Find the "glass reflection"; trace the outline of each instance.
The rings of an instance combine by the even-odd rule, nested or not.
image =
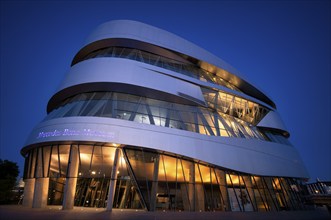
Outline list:
[[[259,130],[255,126],[269,111],[258,105],[234,96],[227,94],[212,95],[212,99],[208,98],[210,93],[215,93],[215,91],[206,91],[209,108],[198,106],[192,106],[174,103],[127,94],[110,92],[98,92],[79,94],[64,101],[60,106],[49,113],[45,120],[61,117],[82,116],[88,116],[107,117],[133,121],[139,123],[161,126],[189,131],[212,136],[247,138],[252,138],[286,144],[290,144],[286,137],[279,133]],[[215,97],[223,97],[225,103],[215,103]],[[246,120],[249,114],[255,119]]]
[[[116,181],[113,204],[113,208],[130,209],[147,209],[151,211],[265,211],[300,210],[305,209],[300,193],[301,189],[300,182],[291,178],[254,176],[224,169],[185,158],[175,155],[171,155],[146,149],[131,146],[127,146],[121,149],[117,160],[118,170],[115,176]],[[25,169],[25,177],[32,178],[49,178],[48,205],[62,205],[67,176],[68,162],[70,148],[77,147],[79,158],[78,174],[71,176],[78,179],[75,189],[75,196],[74,205],[88,207],[107,207],[111,173],[115,158],[116,147],[109,145],[90,145],[84,144],[66,145],[62,144],[36,148],[31,150],[26,158],[26,162],[29,167]],[[40,160],[40,155],[43,155],[44,159]]]

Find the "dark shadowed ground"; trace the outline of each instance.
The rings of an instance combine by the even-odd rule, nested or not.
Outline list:
[[[108,219],[115,220],[153,220],[157,219],[166,220],[198,220],[205,219],[212,220],[216,219],[227,220],[233,219],[240,220],[331,220],[331,214],[325,209],[321,209],[305,211],[277,212],[248,212],[244,213],[238,212],[151,212],[131,210],[124,210],[116,209],[111,212],[108,212],[103,209],[87,208],[83,208],[75,207],[74,210],[63,210],[58,206],[50,206],[46,208],[38,209],[34,209],[23,207],[19,205],[2,205],[0,208],[0,220],[17,220],[21,219],[26,220],[58,220],[56,219],[67,220],[79,219],[86,220],[104,220]]]

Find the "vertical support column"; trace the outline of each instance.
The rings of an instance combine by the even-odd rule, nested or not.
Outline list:
[[[73,209],[74,204],[75,190],[76,192],[77,177],[79,165],[79,157],[78,146],[76,145],[71,145],[70,155],[68,164],[66,182],[65,181],[64,196],[62,205],[62,209],[65,210],[69,209]]]
[[[27,179],[23,182],[25,182],[24,189],[24,194],[22,206],[23,204],[23,206],[31,208],[33,203],[33,199],[35,186],[35,179],[33,178],[31,179]]]
[[[128,197],[130,193],[131,187],[130,189],[131,183],[130,185],[130,180],[126,180],[125,191],[124,189],[123,195],[120,202],[119,208],[121,208],[125,207],[126,203],[127,203]]]
[[[34,192],[35,184],[35,173],[36,165],[37,149],[30,150],[28,158],[25,159],[25,164],[27,171],[26,176],[27,174],[27,179],[23,180],[25,181],[24,193],[23,202],[23,206],[30,207],[32,207],[33,203]]]
[[[196,195],[200,195],[198,196],[196,196],[196,202],[195,200],[196,207],[196,211],[204,211],[205,209],[205,191],[203,183],[203,179],[201,175],[201,170],[200,172],[199,164],[196,164],[196,168],[195,171],[198,176],[198,179],[194,179],[196,180],[195,188],[196,192],[195,190]]]
[[[46,207],[47,203],[48,192],[49,184],[49,178],[36,178],[35,181],[34,197],[33,202],[33,208],[42,208]]]
[[[43,162],[42,148],[39,148],[37,154],[37,159],[36,176],[34,190],[34,195],[32,207],[35,208],[41,208],[46,207],[47,203],[48,192],[49,184],[49,178],[44,178],[43,167],[43,165],[42,160]]]
[[[255,198],[252,184],[251,179],[249,176],[243,176],[244,183],[246,187],[248,194],[248,196],[251,202],[252,208],[253,206],[253,211],[258,211],[257,205],[255,204],[257,204]]]
[[[196,194],[200,196],[197,196],[196,201],[197,206],[196,209],[200,211],[204,211],[205,209],[205,196],[203,186],[203,184],[202,183],[196,184]]]
[[[158,182],[159,164],[159,155],[157,155],[154,159],[154,164],[153,179],[151,191],[151,198],[150,207],[150,211],[155,211],[156,209],[156,204],[157,194],[156,196],[158,189],[157,191],[158,186]]]
[[[114,158],[114,163],[112,169],[110,184],[109,188],[109,192],[107,201],[107,205],[106,210],[108,211],[112,211],[114,197],[115,193],[117,178],[118,166],[118,162],[120,154],[120,149],[118,148],[116,148]]]
[[[190,211],[195,211],[196,207],[195,200],[195,166],[194,162],[191,162],[189,170],[189,185],[188,190],[190,206]]]
[[[222,206],[222,211],[230,211],[229,196],[227,187],[226,178],[224,171],[220,170],[219,172],[220,176],[219,174],[218,178],[220,190],[222,194],[223,203],[222,201],[223,208]]]

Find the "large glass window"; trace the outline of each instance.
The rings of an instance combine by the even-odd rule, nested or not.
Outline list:
[[[212,73],[194,64],[189,61],[184,61],[184,56],[180,61],[162,56],[149,52],[131,48],[119,47],[109,47],[107,48],[103,48],[93,52],[87,55],[82,61],[88,59],[103,57],[115,57],[129,59],[134,60],[152,65],[157,66],[180,73],[202,81],[208,82],[226,87],[232,90],[240,91],[236,86],[221,77],[229,74],[226,70],[220,69],[214,73]],[[177,53],[176,52],[176,55],[183,56]],[[168,53],[174,53],[169,51],[168,51]]]
[[[255,125],[270,111],[265,107],[253,102],[233,95],[222,91],[213,90],[205,88],[202,88],[203,95],[210,109],[215,109],[215,110],[242,120],[251,124]]]
[[[62,144],[35,148],[30,150],[26,159],[26,178],[49,178],[48,205],[62,205],[66,178],[77,178],[74,205],[88,207],[107,207],[111,178],[111,173],[117,157],[117,172],[115,176],[116,183],[113,204],[113,208],[128,209],[141,209],[146,208],[151,211],[239,211],[243,212],[252,211],[267,211],[300,210],[305,209],[302,193],[301,183],[294,178],[254,176],[233,171],[190,159],[181,156],[133,146],[126,146],[119,149],[111,145],[89,144],[77,144],[69,145]],[[68,172],[68,159],[74,148],[78,152],[77,159],[70,162],[77,163],[78,169],[76,174]]]
[[[62,205],[66,178],[77,178],[77,182],[74,202],[75,206],[94,207],[104,207],[106,206],[112,168],[114,161],[115,148],[111,146],[81,144],[76,146],[78,151],[78,173],[70,173],[71,176],[67,173],[70,150],[74,145],[58,145],[39,147],[31,150],[26,157],[26,162],[27,166],[25,170],[25,178],[49,178],[48,205]],[[119,162],[117,177],[117,184],[115,193],[114,208],[130,208],[139,209],[143,207],[136,187],[131,177],[128,172],[125,159],[121,155]]]
[[[51,160],[50,158],[49,179],[48,205],[61,205],[63,200],[63,195],[65,183],[66,174],[67,170],[69,155],[70,145],[54,145],[50,148]]]
[[[270,141],[285,144],[289,144],[288,140],[280,134],[267,132],[262,133],[250,122],[245,121],[245,117],[234,116],[233,114],[236,104],[240,105],[249,106],[243,111],[254,112],[252,114],[260,117],[265,115],[267,110],[249,102],[229,95],[225,95],[225,106],[215,104],[216,111],[211,108],[206,108],[195,106],[191,106],[157,100],[128,94],[108,92],[93,92],[91,93],[86,93],[74,96],[64,101],[63,105],[49,113],[45,120],[59,117],[82,116],[108,117],[148,124],[190,131],[206,135],[228,137],[251,138]],[[214,106],[215,100],[213,103],[209,102],[210,105]],[[252,121],[258,121],[257,118]],[[214,93],[213,97],[217,96]]]
[[[145,201],[149,210],[198,211],[225,211],[229,210],[234,211],[278,211],[288,209],[297,209],[289,201],[294,200],[296,195],[290,190],[294,187],[289,188],[285,179],[265,177],[252,176],[208,166],[175,156],[164,155],[156,152],[143,149],[126,148],[125,152],[130,161],[130,165],[137,180],[139,189],[141,189]],[[287,184],[286,190],[280,186],[280,183]],[[300,201],[296,204],[302,204]],[[292,184],[297,186],[297,183]]]
[[[105,207],[106,205],[107,199],[110,180],[111,170],[113,163],[114,154],[115,148],[107,146],[93,145],[78,145],[79,157],[79,167],[77,177],[77,183],[75,197],[75,206],[96,207]]]

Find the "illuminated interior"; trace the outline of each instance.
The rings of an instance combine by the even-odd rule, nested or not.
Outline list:
[[[49,100],[45,119],[33,129],[20,153],[25,157],[24,180],[26,184],[23,201],[26,207],[41,208],[47,205],[59,205],[68,210],[78,207],[103,208],[110,212],[113,208],[155,211],[240,211],[276,211],[305,209],[301,188],[302,182],[307,175],[300,157],[288,140],[289,135],[278,114],[275,103],[254,86],[237,75],[237,71],[225,62],[199,47],[174,35],[138,22],[121,20],[108,23],[91,36],[88,43],[76,55],[72,63],[72,67],[57,91]],[[124,28],[120,25],[128,25],[135,28]]]
[[[179,104],[129,94],[110,92],[99,92],[83,93],[69,98],[64,101],[62,105],[50,112],[44,120],[46,121],[55,118],[81,116],[108,117],[165,127],[189,131],[206,135],[212,136],[235,137],[239,138],[256,139],[291,145],[281,133],[260,130],[254,125],[269,111],[261,106],[252,102],[225,93],[206,90],[205,95],[209,108]]]
[[[79,151],[78,169],[77,174],[69,178],[77,178],[74,206],[105,208],[108,201],[108,195],[112,169],[114,165],[115,152],[117,148],[121,149],[116,176],[116,185],[113,208],[130,209],[146,209],[152,211],[264,211],[297,210],[303,208],[303,201],[297,199],[301,182],[292,178],[269,177],[255,176],[233,171],[205,163],[165,152],[159,152],[131,146],[122,146],[118,144],[109,144],[105,145],[77,143],[78,144],[55,145],[39,147],[29,151],[26,161],[25,179],[34,178],[49,178],[48,205],[61,205],[63,201],[63,196],[65,181],[69,177],[67,173],[70,150],[75,146]],[[39,160],[38,155],[43,155],[44,160]]]
[[[104,57],[114,57],[134,60],[152,65],[157,66],[180,73],[202,81],[208,82],[223,86],[228,88],[232,90],[240,91],[237,87],[220,76],[226,74],[230,74],[225,70],[219,68],[217,72],[209,70],[211,65],[207,66],[205,65],[199,66],[187,60],[182,56],[184,55],[178,53],[167,51],[169,53],[175,53],[175,57],[179,58],[177,60],[153,53],[133,48],[121,47],[107,47],[94,51],[86,56],[82,61],[89,59]]]

